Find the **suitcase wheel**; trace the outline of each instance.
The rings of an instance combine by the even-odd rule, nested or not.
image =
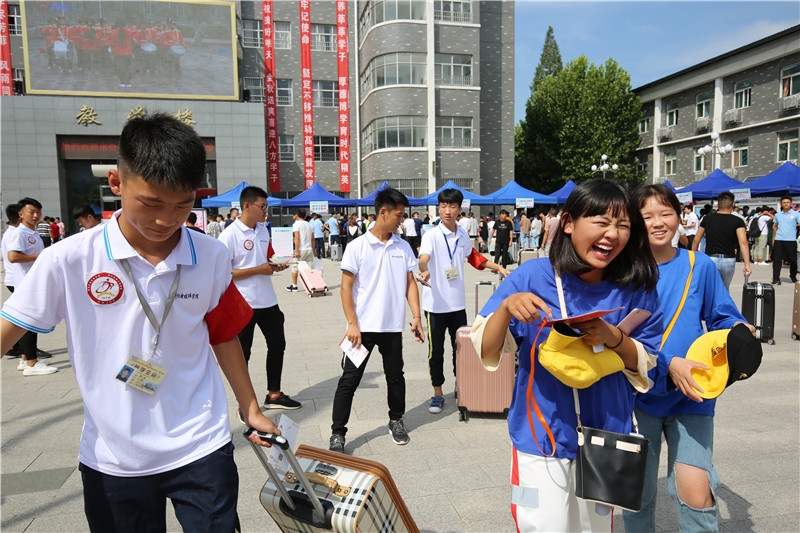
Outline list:
[[[800,340],[800,335],[793,333],[792,334],[792,339],[795,340]]]
[[[468,422],[469,417],[468,414],[466,407],[460,406],[459,407],[459,421]]]
[[[770,345],[775,345],[775,343],[774,339],[770,339],[766,342]]]

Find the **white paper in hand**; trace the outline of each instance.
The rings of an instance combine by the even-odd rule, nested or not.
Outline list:
[[[362,345],[355,349],[349,339],[345,336],[339,345],[345,354],[357,368],[361,366],[368,354],[367,349]]]
[[[299,430],[299,425],[283,413],[278,424],[281,435],[287,439],[290,449],[294,450]],[[268,462],[275,468],[284,473],[290,471],[290,465],[285,452],[276,446],[272,446],[268,458]]]

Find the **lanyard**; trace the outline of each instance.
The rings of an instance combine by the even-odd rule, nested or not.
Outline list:
[[[127,259],[121,259],[120,261],[127,275],[133,283],[135,289],[140,303],[149,321],[153,327],[156,333],[152,354],[154,355],[158,345],[161,329],[176,297],[181,268],[179,263],[166,303],[163,316],[160,325],[156,320],[155,316],[149,304],[142,293],[132,273],[129,265]]]
[[[444,232],[440,224],[440,228],[446,245],[451,264],[451,266],[454,266],[453,257],[453,252],[451,252],[448,241],[447,236]],[[457,249],[458,237],[457,232],[458,228],[456,228],[456,232],[454,232],[456,235],[456,247]]]

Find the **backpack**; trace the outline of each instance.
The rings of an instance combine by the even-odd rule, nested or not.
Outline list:
[[[755,215],[751,220],[748,227],[747,234],[748,239],[754,240],[761,235],[761,230],[759,226],[759,215]]]

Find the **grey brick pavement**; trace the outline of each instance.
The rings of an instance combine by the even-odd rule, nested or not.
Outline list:
[[[387,464],[416,521],[423,531],[515,531],[509,508],[509,481],[510,445],[504,417],[473,415],[468,423],[459,422],[448,374],[446,405],[441,416],[427,413],[427,402],[432,393],[426,366],[426,350],[406,336],[404,345],[407,386],[407,420],[412,441],[406,446],[395,446],[388,437],[385,386],[379,362],[370,362],[354,402],[346,452]],[[718,495],[722,531],[800,531],[799,377],[800,343],[790,338],[793,287],[785,276],[784,285],[777,287],[776,345],[765,347],[765,358],[757,376],[726,391],[717,404],[715,464],[722,480]],[[5,532],[54,532],[87,531],[76,459],[82,422],[82,405],[66,353],[65,328],[62,323],[52,334],[40,336],[40,347],[55,353],[51,363],[63,370],[55,375],[25,378],[16,370],[17,359],[0,361],[2,391],[1,454],[3,475],[0,528]],[[325,277],[332,287],[329,296],[311,300],[302,293],[285,293],[289,274],[278,274],[274,280],[280,306],[286,315],[287,349],[283,383],[285,392],[303,402],[303,408],[289,413],[301,426],[299,441],[325,448],[330,432],[332,396],[340,373],[340,353],[335,349],[345,329],[340,302],[338,265],[325,260]],[[241,436],[241,426],[233,421],[232,429],[240,475],[239,511],[244,532],[278,531],[257,500],[267,475]],[[674,505],[667,494],[663,454],[659,486],[658,531],[676,531],[678,527]],[[258,395],[265,394],[265,342],[257,334],[250,369]],[[476,279],[497,279],[491,274],[468,270],[466,277],[468,292]],[[772,267],[755,267],[754,280],[769,281]],[[735,301],[740,302],[740,272],[732,290]],[[169,531],[181,529],[169,510]],[[472,296],[467,296],[468,314],[473,315]],[[615,516],[615,530],[622,531],[621,517]],[[235,405],[232,393],[228,395],[232,414]]]

